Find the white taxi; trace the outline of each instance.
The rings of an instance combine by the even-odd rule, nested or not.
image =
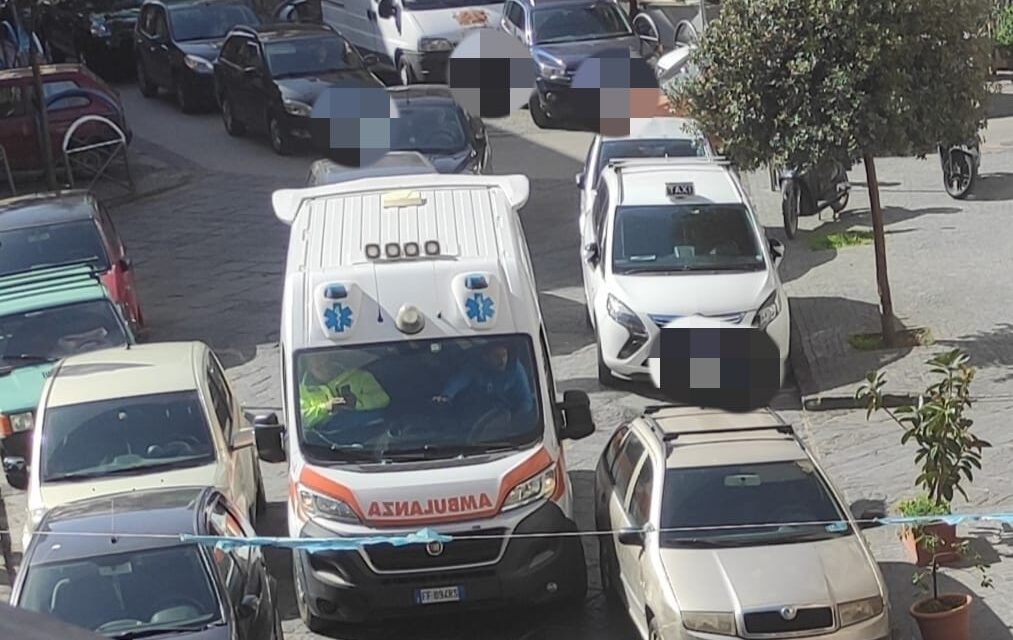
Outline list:
[[[604,385],[614,384],[617,378],[638,379],[649,375],[649,360],[663,328],[681,317],[705,317],[766,331],[780,352],[780,381],[784,380],[789,348],[789,304],[776,269],[785,249],[779,241],[766,237],[733,170],[723,160],[704,158],[613,159],[603,170],[594,201],[581,229],[582,269],[589,323],[595,331],[598,349],[598,379]]]
[[[37,432],[32,447],[32,464],[28,490],[29,521],[26,527],[26,544],[32,529],[51,508],[71,501],[134,490],[181,486],[215,486],[253,519],[266,503],[253,428],[244,425],[238,403],[217,356],[202,342],[154,343],[96,351],[66,358],[57,365],[43,389],[38,411]]]

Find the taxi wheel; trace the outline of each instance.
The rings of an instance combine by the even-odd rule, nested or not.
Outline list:
[[[597,373],[599,384],[603,386],[610,387],[615,386],[618,380],[605,363],[602,356],[600,341],[597,341]]]
[[[181,77],[177,77],[174,84],[176,101],[181,110],[185,114],[193,114],[197,109],[197,101],[191,90],[187,88],[186,84]]]
[[[331,626],[327,620],[313,614],[306,603],[306,599],[309,597],[306,590],[301,561],[298,556],[298,551],[293,550],[293,565],[295,597],[300,618],[305,626],[313,633],[323,633],[329,630]]]
[[[542,107],[536,92],[534,93],[529,101],[529,109],[533,121],[538,128],[543,129],[553,128],[553,121],[546,111]]]

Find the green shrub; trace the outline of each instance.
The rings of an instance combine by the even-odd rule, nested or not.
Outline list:
[[[1000,10],[996,19],[995,38],[995,43],[1005,46],[1013,46],[1013,3]]]

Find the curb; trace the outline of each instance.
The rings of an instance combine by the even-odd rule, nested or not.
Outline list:
[[[157,196],[187,185],[192,180],[192,176],[187,172],[183,172],[179,179],[167,184],[156,187],[146,191],[140,191],[104,199],[105,203],[112,208],[118,207],[151,197]]]

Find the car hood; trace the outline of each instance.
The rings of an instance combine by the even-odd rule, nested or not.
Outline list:
[[[733,273],[679,273],[675,274],[614,276],[615,293],[625,305],[636,311],[653,315],[682,316],[698,315],[713,316],[734,314],[755,311],[774,287],[773,279],[766,270],[753,272]]]
[[[539,53],[553,58],[566,65],[567,69],[573,71],[586,59],[600,53],[611,50],[623,50],[628,49],[634,57],[640,57],[640,40],[635,36],[631,35],[626,37],[591,40],[535,45],[532,49],[533,54]]]
[[[6,374],[0,376],[0,413],[18,413],[36,409],[45,382],[54,365],[47,363],[45,364],[19,367]]]
[[[163,488],[198,486],[216,486],[218,465],[210,464],[201,466],[166,471],[156,470],[146,474],[112,476],[106,479],[96,478],[78,482],[43,483],[40,492],[42,504],[29,504],[29,509],[35,509],[43,506],[48,509],[73,501],[129,491]]]
[[[834,605],[881,594],[875,570],[864,551],[856,534],[817,542],[719,549],[661,549],[661,559],[681,610],[689,611],[731,612],[735,610],[778,608],[788,605]]]
[[[475,6],[420,10],[408,12],[407,16],[416,23],[420,34],[426,37],[444,38],[449,40],[456,45],[473,29],[482,28],[498,28],[502,13],[502,3]]]
[[[330,88],[373,88],[382,86],[370,72],[365,70],[356,70],[345,72],[330,72],[322,74],[307,76],[281,78],[275,80],[284,98],[299,101],[312,105],[323,92]]]
[[[180,50],[185,54],[192,55],[203,58],[211,62],[215,61],[219,54],[223,39],[211,39],[205,40],[183,42],[178,44]]]
[[[452,154],[423,154],[433,165],[439,173],[445,173],[450,174],[461,173],[467,170],[473,158],[472,154],[472,150],[469,148],[458,153]]]

